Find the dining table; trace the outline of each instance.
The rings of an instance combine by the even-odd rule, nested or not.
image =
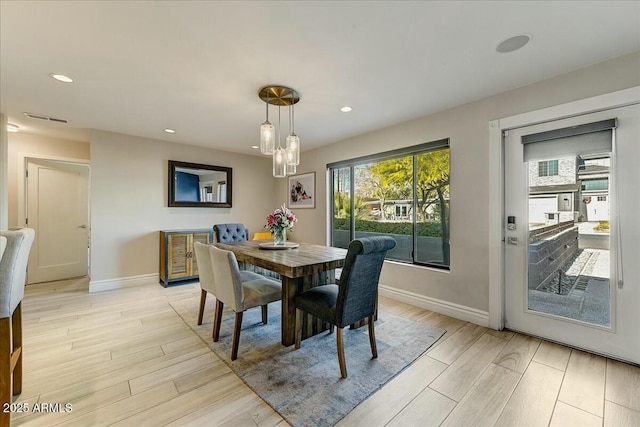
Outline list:
[[[289,346],[295,344],[295,297],[297,293],[317,286],[335,283],[335,270],[344,266],[344,261],[347,251],[346,249],[307,243],[300,243],[286,242],[286,249],[271,247],[273,241],[240,241],[236,242],[214,243],[219,248],[232,251],[238,261],[264,268],[279,274],[281,279],[283,292],[282,299],[282,330],[281,341],[284,346]],[[329,328],[329,324],[306,313],[303,317],[302,332],[303,339],[317,334]]]

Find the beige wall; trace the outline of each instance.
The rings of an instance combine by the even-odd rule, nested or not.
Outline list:
[[[91,282],[115,280],[150,274],[157,274],[159,269],[159,229],[210,228],[217,223],[239,222],[245,224],[251,233],[261,230],[267,214],[278,206],[278,202],[273,200],[276,185],[271,175],[271,162],[268,158],[243,155],[101,131],[91,131],[91,241]],[[175,160],[224,166],[233,168],[233,208],[167,208],[168,176],[168,160]]]
[[[8,227],[8,183],[7,160],[8,150],[7,129],[6,131],[7,123],[7,118],[4,114],[0,114],[0,230],[6,230]]]
[[[18,132],[20,133],[8,133],[8,220],[9,227],[24,226],[24,218],[19,218],[18,212],[24,211],[19,205],[20,172],[24,170],[24,157],[31,157],[73,159],[86,160],[90,159],[90,147],[88,142],[66,140]]]
[[[451,272],[394,263],[386,263],[381,279],[381,284],[420,295],[488,312],[489,288],[488,240],[489,214],[489,121],[635,86],[640,85],[640,53],[635,53],[449,110],[352,138],[302,154],[300,173],[315,171],[317,178],[317,192],[316,209],[297,210],[298,221],[294,238],[298,240],[324,244],[326,229],[326,163],[358,157],[450,137],[451,149]],[[286,180],[277,182],[277,195],[286,194]],[[351,114],[357,115],[357,108]]]

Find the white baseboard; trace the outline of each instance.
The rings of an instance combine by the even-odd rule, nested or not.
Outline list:
[[[128,277],[95,281],[90,281],[89,286],[89,291],[90,293],[138,286],[151,283],[159,283],[159,274],[155,273],[156,274],[151,274],[141,275]]]
[[[433,298],[407,291],[382,285],[379,285],[379,294],[385,297],[409,304],[452,317],[486,327],[489,327],[489,313],[485,311]]]

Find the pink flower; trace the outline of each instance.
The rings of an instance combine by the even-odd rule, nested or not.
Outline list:
[[[269,214],[267,217],[267,222],[265,228],[269,229],[271,232],[275,232],[276,230],[287,229],[292,230],[294,225],[297,220],[293,212],[288,209],[283,204],[281,207],[275,210],[273,214]]]

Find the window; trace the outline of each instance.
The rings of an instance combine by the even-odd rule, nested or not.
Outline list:
[[[597,196],[597,201],[606,202],[607,200],[607,196]]]
[[[609,179],[605,178],[603,179],[599,179],[583,180],[582,182],[581,189],[586,191],[593,190],[607,190],[608,188],[608,180]]]
[[[549,161],[542,161],[538,162],[538,177],[549,176],[558,176],[558,160],[551,160]]]
[[[449,269],[449,143],[447,139],[417,146],[327,165],[331,175],[332,212],[331,225],[331,242],[333,246],[346,248],[351,240],[355,238],[379,235],[390,235],[396,239],[397,247],[387,253],[387,259]]]

